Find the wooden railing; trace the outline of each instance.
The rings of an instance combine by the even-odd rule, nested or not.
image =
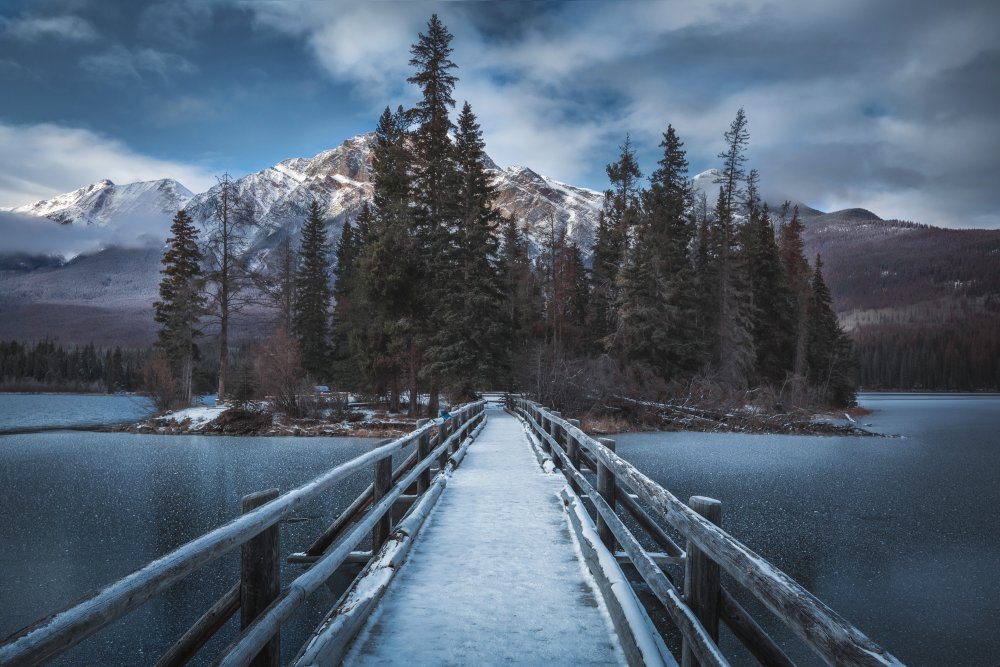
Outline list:
[[[828,665],[865,667],[903,664],[896,658],[851,625],[795,581],[721,529],[721,504],[716,500],[695,495],[687,505],[616,454],[613,440],[595,439],[581,431],[578,423],[526,399],[515,398],[512,404],[523,417],[556,467],[560,468],[575,491],[587,499],[595,511],[599,536],[613,553],[619,547],[667,611],[683,638],[682,663],[685,667],[729,664],[717,646],[721,619],[763,665],[786,665],[794,664],[721,583],[720,569],[749,591]],[[618,507],[631,516],[663,553],[649,553],[622,520]],[[662,569],[664,565],[681,563],[685,566],[683,594]],[[664,529],[667,525],[688,541],[683,550]],[[584,466],[596,477],[594,484],[583,472]]]
[[[275,489],[244,497],[241,516],[195,539],[107,587],[86,600],[26,627],[0,644],[0,665],[36,665],[59,655],[112,622],[119,619],[201,567],[242,545],[241,581],[216,602],[163,657],[157,665],[182,665],[240,609],[242,633],[218,661],[224,665],[277,665],[279,629],[297,607],[348,560],[368,559],[385,542],[392,527],[391,509],[400,502],[410,502],[431,487],[430,468],[436,461],[441,471],[473,427],[484,418],[484,400],[456,408],[448,420],[425,420],[416,430],[334,468],[298,488],[279,496]],[[282,591],[278,579],[278,524],[337,483],[370,466],[374,467],[373,484],[337,520],[298,560],[313,565]],[[416,444],[416,450],[394,472],[391,457]],[[370,533],[373,543],[373,552],[357,552],[353,549]],[[403,497],[410,486],[415,487],[416,494]]]

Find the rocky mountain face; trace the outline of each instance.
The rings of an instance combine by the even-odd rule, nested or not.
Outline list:
[[[900,316],[901,311],[941,317],[961,307],[979,308],[1000,293],[1000,230],[947,230],[887,220],[861,208],[825,213],[798,202],[805,227],[806,250],[811,259],[818,252],[823,254],[826,276],[842,318],[848,326]],[[149,311],[159,280],[159,247],[126,249],[115,247],[65,263],[10,254],[0,259],[0,339],[56,336],[65,341],[106,341],[136,344],[151,340],[153,328]],[[293,158],[235,180],[236,188],[254,202],[259,227],[248,243],[262,257],[286,234],[296,240],[312,200],[318,201],[337,239],[345,221],[354,217],[371,194],[370,172],[374,135],[357,136],[311,158]],[[183,206],[199,224],[210,221],[220,186],[195,195],[174,180],[166,180],[118,185],[103,181],[69,193],[7,211],[98,231],[119,226],[130,230],[138,219],[164,231],[172,214]],[[582,248],[589,251],[604,194],[562,183],[520,166],[502,168],[490,162],[499,192],[497,207],[523,224],[537,249],[553,231],[563,231]],[[710,208],[718,194],[715,169],[693,177],[696,190],[704,193]],[[780,209],[780,202],[770,202],[773,211]]]

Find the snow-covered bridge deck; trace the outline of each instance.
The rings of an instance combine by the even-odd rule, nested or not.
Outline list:
[[[348,654],[345,665],[413,664],[418,665],[525,663],[542,664],[624,664],[625,659],[603,603],[571,533],[558,493],[566,484],[561,474],[547,474],[540,469],[520,421],[501,410],[490,408],[484,428],[454,476],[392,585]]]

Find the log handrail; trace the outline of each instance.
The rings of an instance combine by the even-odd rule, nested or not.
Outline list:
[[[610,469],[618,482],[628,487],[648,505],[654,517],[667,523],[693,543],[739,583],[746,588],[829,665],[863,667],[903,665],[896,657],[870,639],[786,574],[696,512],[632,465],[575,426],[535,402],[521,398],[516,401],[522,413],[529,417],[533,413],[550,424],[555,424],[593,455],[595,462]],[[533,429],[555,450],[557,459],[562,453],[556,442],[539,423],[531,419]]]
[[[222,556],[293,514],[303,504],[313,499],[350,475],[402,450],[445,420],[434,419],[413,431],[338,466],[266,504],[196,538],[102,589],[83,601],[70,606],[31,625],[10,637],[0,647],[0,664],[34,665],[55,657],[146,602],[192,572]],[[467,420],[469,416],[481,414],[485,401],[481,400],[461,406],[452,413],[451,419]]]

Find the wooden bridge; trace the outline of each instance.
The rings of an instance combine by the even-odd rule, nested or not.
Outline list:
[[[241,633],[214,661],[218,665],[278,665],[281,627],[310,595],[348,564],[365,565],[289,665],[432,665],[531,664],[728,665],[718,644],[720,623],[724,623],[762,665],[794,664],[722,584],[722,575],[750,592],[828,665],[897,665],[901,663],[783,573],[722,530],[720,502],[697,496],[685,504],[615,454],[614,441],[592,439],[573,421],[527,400],[493,397],[460,407],[446,420],[425,420],[410,434],[380,446],[283,495],[272,489],[243,498],[243,515],[156,560],[82,602],[27,627],[0,645],[0,665],[35,665],[56,657],[211,561],[241,546],[240,580],[191,627],[156,664],[162,666],[187,664],[222,626],[239,612]],[[350,475],[371,468],[373,483],[305,550],[285,557],[305,570],[283,589],[280,582],[279,523]],[[670,619],[667,626],[651,619],[651,610]],[[370,538],[371,550],[359,550]]]

